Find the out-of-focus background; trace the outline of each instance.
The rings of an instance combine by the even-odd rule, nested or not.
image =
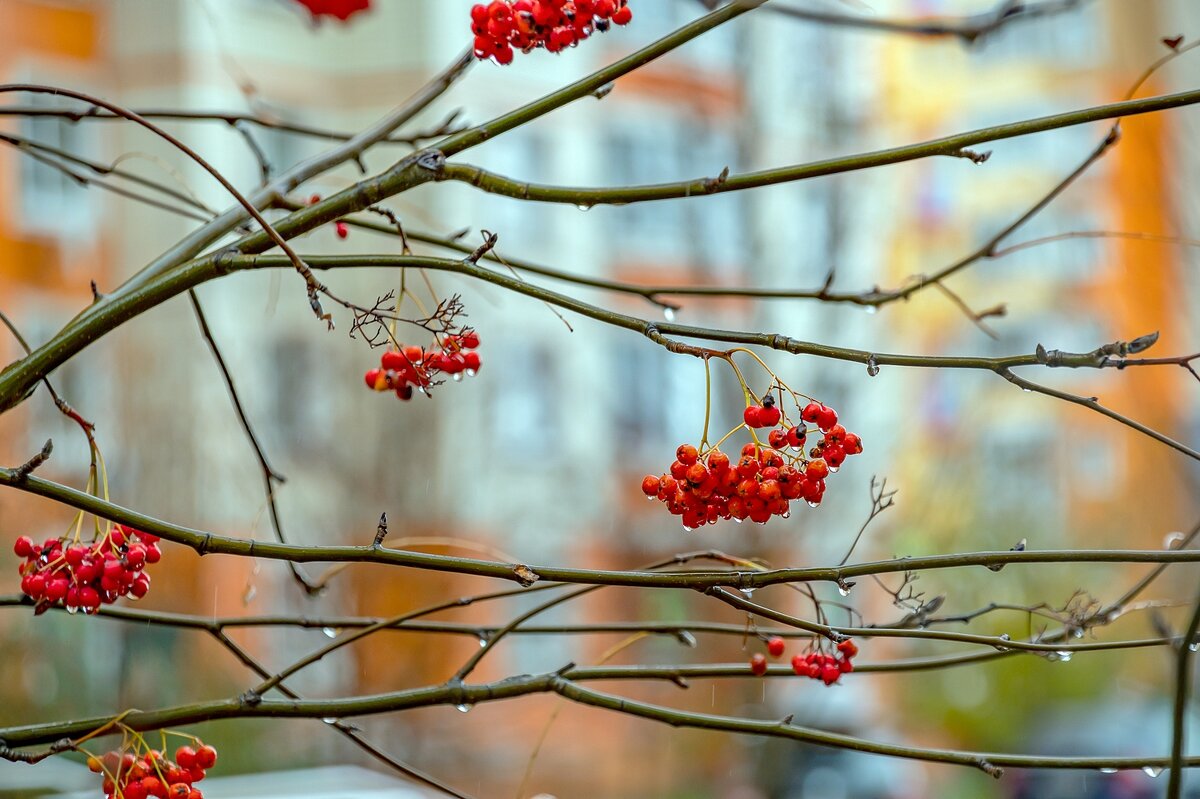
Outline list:
[[[434,274],[439,292],[460,294],[483,341],[481,374],[404,405],[361,384],[379,352],[313,321],[296,275],[237,274],[198,290],[271,461],[289,479],[278,495],[286,528],[299,543],[368,542],[383,511],[395,538],[464,538],[528,562],[628,568],[675,552],[715,548],[784,565],[836,563],[867,515],[872,474],[899,490],[896,506],[871,526],[855,558],[1010,548],[1159,547],[1200,517],[1197,468],[1176,452],[1086,410],[1020,391],[992,374],[887,368],[870,377],[860,365],[768,355],[785,381],[834,405],[867,446],[831,480],[824,505],[763,526],[725,523],[688,533],[637,491],[641,475],[666,469],[679,442],[698,440],[704,411],[702,366],[629,333],[570,316],[571,331],[545,306],[491,287]],[[1174,34],[1200,35],[1200,6],[1186,0],[1094,0],[1064,14],[1013,23],[968,49],[958,42],[826,27],[763,11],[748,14],[625,78],[602,100],[587,98],[470,151],[462,158],[522,180],[587,186],[655,182],[810,161],[1118,100]],[[718,197],[587,210],[506,200],[457,184],[431,184],[387,202],[412,230],[500,234],[498,252],[579,273],[647,282],[816,288],[834,268],[836,289],[891,287],[971,253],[1081,163],[1108,131],[1102,122],[989,144],[986,164],[946,157]],[[382,0],[348,24],[316,24],[288,0],[0,0],[0,80],[72,86],[133,107],[253,112],[351,132],[384,115],[467,46],[467,2]],[[1140,773],[1009,773],[1002,782],[966,771],[664,726],[538,697],[459,711],[442,707],[362,720],[362,727],[402,758],[479,797],[513,796],[548,715],[558,713],[525,795],[620,797],[1152,797],[1165,782]],[[691,685],[601,685],[628,695],[706,712],[782,718],[879,740],[926,746],[1063,754],[1146,754],[1168,749],[1170,656],[1159,649],[1050,659],[1018,656],[964,669],[850,677],[831,690],[809,680],[699,681]],[[1200,336],[1200,255],[1177,243],[1073,238],[984,261],[947,283],[976,309],[1006,303],[991,340],[937,289],[873,313],[798,301],[686,301],[679,320],[894,352],[1000,355],[1048,347],[1078,352],[1159,329],[1161,355],[1196,350]],[[269,537],[259,471],[187,303],[179,297],[107,335],[53,375],[63,395],[96,424],[116,501],[160,518],[229,535]],[[0,726],[237,695],[257,681],[203,633],[8,608],[0,614]],[[101,291],[116,286],[197,224],[75,181],[9,147],[0,148],[0,308],[40,344]],[[1072,231],[1124,231],[1200,239],[1200,112],[1186,109],[1124,121],[1122,142],[1006,244]],[[306,599],[280,563],[208,557],[169,544],[144,607],[201,614],[320,613],[391,614],[495,586],[482,579],[353,566],[319,599]],[[316,721],[246,721],[193,728],[222,751],[210,796],[402,796],[413,790],[360,770],[362,755]],[[453,110],[478,123],[552,90],[704,13],[695,0],[641,0],[632,23],[558,56],[537,51],[506,68],[481,63],[411,127],[434,127]],[[326,659],[288,682],[307,697],[376,692],[446,680],[478,644],[477,638],[388,633]],[[218,209],[230,201],[207,175],[141,130],[122,122],[0,117],[0,130],[164,181]],[[926,573],[915,586],[956,614],[992,603],[1064,605],[1077,589],[1111,601],[1147,567],[1019,567]],[[1195,445],[1200,439],[1200,386],[1182,369],[1037,374]],[[0,463],[20,463],[53,437],[45,476],[82,488],[88,463],[83,440],[42,392],[0,419]],[[544,616],[545,621],[745,620],[731,609],[696,595],[607,588]],[[598,660],[624,636],[513,636],[484,661],[478,680]],[[246,189],[258,185],[259,169],[238,130],[211,122],[163,124]],[[693,649],[668,636],[633,642],[612,663],[739,662],[748,656],[739,638],[701,637]],[[9,490],[0,495],[0,542],[61,534],[71,512]],[[0,797],[99,790],[60,757],[36,767],[0,767]],[[232,634],[269,666],[280,667],[329,640],[318,630],[257,629]],[[355,229],[343,242],[328,227],[297,242],[301,253],[399,252],[397,239]],[[900,18],[991,10],[993,0],[870,0],[868,14]],[[329,146],[327,141],[250,128],[272,166],[282,169]],[[337,293],[369,303],[395,285],[394,273],[331,273]],[[1198,63],[1186,54],[1150,79],[1143,94],[1194,88]],[[968,629],[1025,637],[1047,622],[1020,612],[983,616]],[[897,617],[888,595],[866,580],[845,599],[877,623]],[[730,373],[716,368],[715,427],[733,427],[741,398]],[[863,644],[864,661],[954,650],[878,640]],[[1196,572],[1176,567],[1145,598],[1191,598]],[[502,622],[530,602],[517,601],[443,615],[479,624]],[[644,300],[553,286],[637,315],[662,313]],[[1122,618],[1100,636],[1154,636],[1149,610]],[[335,192],[358,177],[352,166],[320,177],[296,197]],[[800,613],[802,597],[779,586],[755,598]],[[374,149],[365,164],[377,172],[407,151],[397,146]],[[44,96],[8,96],[5,103],[84,107]],[[17,592],[16,565],[3,554],[3,592]],[[0,361],[21,355],[4,334]],[[1177,609],[1153,611],[1178,627]]]

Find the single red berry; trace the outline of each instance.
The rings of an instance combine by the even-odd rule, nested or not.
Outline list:
[[[615,11],[611,18],[612,22],[617,25],[626,25],[630,23],[632,19],[632,10],[627,6],[623,6]]]
[[[210,769],[214,766],[217,760],[217,750],[212,746],[207,744],[198,748],[196,752],[196,764],[205,770]]]
[[[677,448],[676,459],[681,463],[688,466],[696,463],[698,459],[698,454],[696,448],[689,444],[682,444]]]
[[[831,685],[840,679],[841,671],[837,665],[825,665],[821,672],[821,680],[827,685]]]
[[[660,479],[652,475],[648,475],[643,478],[641,489],[645,495],[650,496],[658,495],[657,494],[660,488]]]
[[[185,745],[178,748],[175,753],[175,761],[182,769],[189,770],[195,766],[196,760],[196,750],[190,746]]]
[[[778,636],[773,636],[767,642],[767,649],[771,657],[777,658],[783,655],[786,645],[784,639]]]
[[[337,221],[335,224],[335,233],[339,239],[346,239],[349,234],[349,227],[344,221]]]
[[[187,799],[191,789],[187,784],[181,783],[173,783],[168,787],[167,795],[169,799]]]
[[[788,445],[788,436],[787,432],[781,429],[772,429],[768,436],[768,442],[770,446],[776,449],[782,449]]]
[[[709,478],[709,473],[706,467],[700,463],[696,462],[687,468],[686,476],[687,482],[693,486],[698,486],[704,484]]]
[[[29,536],[21,536],[16,539],[13,548],[14,552],[18,557],[27,558],[34,554],[34,544],[32,540]]]
[[[804,446],[807,431],[803,428],[794,426],[787,431],[786,436],[788,445],[798,449]]]
[[[739,461],[736,470],[741,477],[746,478],[752,478],[759,472],[759,463],[756,457],[745,455]]]
[[[804,655],[798,653],[793,656],[791,663],[794,672],[799,676],[808,676],[809,670],[809,662]]]
[[[461,344],[464,349],[475,349],[479,347],[480,341],[478,334],[473,330],[468,330],[461,336],[460,341]]]
[[[730,467],[730,461],[729,456],[719,450],[714,449],[708,454],[707,461],[710,470],[716,472],[720,472]]]
[[[842,443],[844,449],[847,455],[861,454],[863,450],[861,439],[857,434],[851,433],[847,433]]]
[[[848,639],[837,644],[837,649],[847,658],[851,658],[857,655],[859,650],[857,646],[853,641]]]
[[[778,407],[771,405],[763,408],[760,414],[761,427],[773,427],[781,422],[782,414]]]
[[[806,476],[811,481],[823,480],[828,475],[829,471],[828,466],[824,460],[814,460],[809,462],[806,468]]]
[[[833,445],[825,448],[823,454],[823,458],[831,468],[839,468],[846,458],[846,451],[840,446]]]
[[[750,665],[751,673],[757,676],[761,676],[767,673],[768,663],[766,657],[761,653],[754,653],[750,660]]]
[[[765,409],[758,405],[750,405],[745,410],[743,415],[744,423],[751,428],[760,428],[766,426],[762,416]]]
[[[481,364],[481,360],[479,354],[474,351],[467,351],[462,354],[464,364],[467,371],[473,374],[479,371]]]
[[[386,389],[386,382],[384,370],[380,369],[371,369],[365,373],[364,378],[366,385],[373,390],[380,390],[381,383]]]
[[[825,406],[821,406],[821,410],[816,422],[819,428],[823,431],[828,431],[836,425],[838,417],[836,411]]]

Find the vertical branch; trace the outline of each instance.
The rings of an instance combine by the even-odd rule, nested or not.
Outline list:
[[[1176,682],[1172,724],[1172,743],[1169,780],[1166,795],[1167,799],[1181,799],[1184,774],[1184,751],[1189,700],[1191,691],[1192,648],[1200,627],[1200,593],[1195,601],[1195,607],[1186,632],[1178,643],[1176,670]]]
[[[281,543],[287,543],[275,495],[275,485],[284,483],[287,479],[271,466],[246,414],[231,374],[209,326],[198,296],[194,290],[189,290],[188,295],[202,335],[208,345],[214,360],[221,374],[242,428],[255,454],[263,477],[265,497],[268,505],[272,526],[276,539]],[[321,585],[313,582],[299,564],[289,560],[288,564],[294,577],[311,597],[321,590]]]

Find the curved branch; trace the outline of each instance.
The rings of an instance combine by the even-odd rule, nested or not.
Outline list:
[[[1183,92],[1124,101],[970,131],[920,143],[791,166],[734,175],[722,175],[679,182],[608,188],[587,188],[543,185],[521,182],[470,165],[444,163],[438,171],[437,179],[465,182],[487,192],[524,200],[554,203],[567,203],[583,207],[605,204],[624,204],[701,196],[773,185],[835,174],[840,174],[936,156],[952,156],[971,146],[1102,120],[1120,118],[1187,106],[1200,103],[1200,88]]]

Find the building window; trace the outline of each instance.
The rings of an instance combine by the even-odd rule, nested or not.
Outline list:
[[[73,166],[46,152],[41,152],[42,157],[22,156],[19,169],[19,204],[21,225],[30,231],[61,236],[81,236],[89,234],[94,228],[95,215],[92,192],[45,159],[59,163],[76,172],[85,172],[83,167]],[[88,135],[88,123],[75,123],[63,118],[48,116],[23,117],[20,127],[20,135],[31,142],[82,157],[88,157],[91,141]],[[27,96],[26,105],[48,109],[65,107],[61,100],[50,95],[33,94]]]

